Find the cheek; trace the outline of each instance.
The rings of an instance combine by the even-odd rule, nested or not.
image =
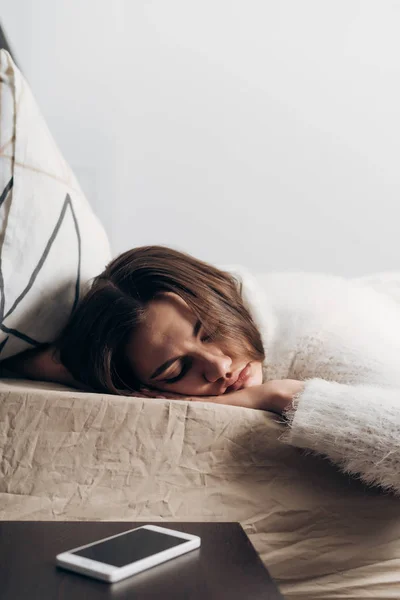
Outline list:
[[[205,388],[205,382],[201,380],[196,372],[189,372],[181,381],[174,383],[170,385],[160,385],[160,388],[162,388],[166,391],[183,395],[190,396],[203,395],[207,391]]]
[[[185,377],[180,381],[174,384],[170,387],[174,387],[178,393],[186,394],[191,395],[196,395],[196,393],[201,393],[201,383],[197,374],[193,371],[187,373]]]

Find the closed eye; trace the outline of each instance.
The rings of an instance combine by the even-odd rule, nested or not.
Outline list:
[[[183,360],[183,365],[181,370],[179,374],[173,378],[167,379],[164,380],[165,383],[170,384],[180,381],[186,374],[190,369],[192,364],[192,360],[188,358]]]
[[[180,372],[174,377],[162,380],[164,383],[169,384],[175,383],[181,380],[186,374],[190,369],[192,365],[192,360],[188,357],[182,357],[180,360],[182,367]],[[197,320],[194,326],[193,333],[193,337],[197,338],[199,334],[202,327],[202,324],[200,320]],[[153,374],[151,378],[155,377],[165,369],[167,368],[167,363],[175,362],[172,360],[168,361]],[[203,343],[207,343],[212,339],[212,335],[205,334],[200,338]]]
[[[201,342],[208,343],[206,342],[214,341],[218,338],[218,334],[219,332],[218,327],[215,327],[212,332],[204,332],[200,339],[201,339]]]
[[[203,342],[207,342],[211,340],[212,338],[212,336],[210,335],[205,335],[201,337],[201,341]]]

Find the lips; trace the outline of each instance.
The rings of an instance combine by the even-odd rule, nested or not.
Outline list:
[[[225,392],[223,393],[229,393],[235,391],[237,391],[243,384],[246,380],[250,374],[251,370],[251,365],[249,362],[242,370],[239,374],[238,378],[237,379],[233,384],[226,388]]]

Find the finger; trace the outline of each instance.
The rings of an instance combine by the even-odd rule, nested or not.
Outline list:
[[[164,390],[160,391],[155,389],[146,388],[142,388],[141,391],[144,394],[148,397],[156,398],[171,399],[177,399],[179,400],[186,399],[186,395],[177,394],[172,392],[168,392]]]
[[[164,396],[160,395],[163,393],[156,391],[158,390],[152,390],[142,389],[139,391],[135,391],[130,394],[135,397],[148,398],[163,398]]]

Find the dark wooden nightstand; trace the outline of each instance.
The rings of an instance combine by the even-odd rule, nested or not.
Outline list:
[[[17,522],[0,522],[0,594],[2,600],[46,600],[50,599],[81,600],[108,598],[118,599],[209,600],[262,600],[278,600],[282,597],[239,523],[195,523],[161,522],[153,523],[201,536],[201,548],[117,583],[105,583],[58,568],[55,564],[55,556],[61,552],[145,524],[133,522]]]

